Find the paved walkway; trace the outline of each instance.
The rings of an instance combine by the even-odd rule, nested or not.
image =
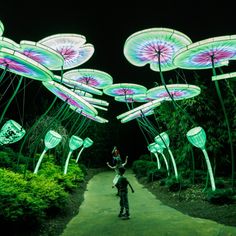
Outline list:
[[[219,224],[214,221],[191,217],[163,204],[156,197],[140,184],[137,181],[133,173],[129,170],[126,174],[136,193],[132,193],[129,188],[129,198],[131,219],[125,220],[118,218],[119,208],[119,197],[116,196],[116,189],[111,188],[114,175],[114,171],[103,172],[96,175],[89,181],[84,197],[85,199],[80,208],[79,214],[70,221],[61,236],[236,236],[236,227],[232,227]]]

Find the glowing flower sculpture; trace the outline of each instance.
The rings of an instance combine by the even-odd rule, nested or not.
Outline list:
[[[62,136],[56,132],[52,130],[49,130],[46,134],[44,140],[45,147],[44,150],[41,155],[34,170],[34,174],[37,174],[39,168],[45,154],[47,150],[51,149],[57,146],[60,142],[62,138]]]
[[[178,100],[187,99],[194,97],[200,94],[201,90],[200,87],[194,85],[184,84],[168,84],[170,85],[166,85],[170,93],[174,100]],[[164,86],[157,86],[147,91],[147,97],[149,97],[151,99],[156,99],[161,98],[164,100],[171,100]]]
[[[224,65],[227,65],[229,60],[236,60],[236,35],[231,35],[229,36],[221,36],[207,39],[197,42],[191,44],[185,47],[178,51],[174,57],[173,61],[175,65],[181,68],[186,69],[212,69],[213,76],[216,76],[216,67],[220,67]],[[220,102],[224,115],[227,127],[230,146],[231,153],[232,167],[232,183],[234,180],[234,153],[233,148],[232,137],[228,118],[222,97],[220,88],[218,80],[214,80],[216,89]]]
[[[136,66],[144,66],[149,63],[151,70],[156,71],[168,71],[177,68],[172,62],[174,56],[176,52],[185,46],[192,43],[191,39],[182,33],[181,32],[166,28],[152,28],[140,31],[133,34],[126,40],[124,47],[124,54],[128,61],[132,64]]]
[[[0,131],[0,145],[5,145],[17,142],[18,141],[21,139],[22,139],[26,132],[25,131],[20,124],[13,120],[8,120],[2,127]]]
[[[161,168],[161,164],[159,160],[157,152],[158,154],[159,152],[162,156],[164,160],[166,166],[168,177],[169,175],[169,166],[166,158],[163,152],[163,148],[158,144],[154,142],[154,143],[149,144],[148,146],[148,150],[156,156],[158,168],[159,169]]]
[[[215,191],[216,190],[214,178],[212,169],[210,161],[205,147],[206,139],[206,134],[203,128],[201,127],[195,127],[187,132],[187,138],[190,143],[196,147],[201,149],[203,152],[207,166],[209,175],[210,176],[210,180],[212,189],[212,191]]]
[[[62,78],[59,76],[55,75],[53,78],[53,80],[59,83],[61,83],[71,88],[73,88],[73,90],[75,90],[79,89],[85,92],[87,92],[98,95],[102,95],[103,93],[102,91],[89,85],[83,84],[85,83],[80,83],[76,81],[68,79],[65,79],[63,76]]]
[[[76,163],[77,163],[83,150],[86,148],[88,148],[93,145],[94,141],[93,143],[93,139],[92,141],[89,137],[87,137],[84,139],[83,146],[78,154],[76,159]]]
[[[165,148],[167,149],[170,155],[174,170],[176,180],[178,180],[178,174],[176,165],[175,160],[173,156],[172,152],[169,147],[170,143],[169,137],[167,133],[165,132],[160,133],[158,136],[155,137],[155,142],[164,149]]]
[[[131,95],[145,93],[147,90],[147,88],[141,85],[130,83],[121,83],[117,84],[114,84],[106,86],[103,90],[104,93],[110,96],[114,96],[112,97],[119,96],[129,96]]]
[[[155,155],[157,161],[157,165],[158,171],[161,167],[161,164],[156,150],[155,145],[157,143],[152,143],[148,145],[148,150]]]
[[[20,43],[21,50],[20,52],[26,56],[32,59],[48,68],[49,70],[53,70],[58,68],[62,68],[64,63],[64,59],[62,55],[58,52],[49,47],[44,45],[37,42],[22,40]]]
[[[80,69],[76,70],[71,70],[64,73],[63,76],[64,78],[69,80],[74,81],[88,85],[89,85],[98,89],[102,89],[109,85],[110,85],[113,83],[113,79],[109,74],[99,70],[89,69]]]
[[[144,30],[140,31],[133,34],[126,40],[124,47],[124,54],[127,60],[132,64],[136,66],[144,66],[150,64],[151,70],[160,72],[161,81],[173,103],[176,108],[177,105],[175,101],[168,89],[166,85],[164,77],[162,71],[169,71],[178,67],[173,63],[173,59],[176,53],[182,48],[192,43],[191,39],[184,34],[178,31],[172,29],[166,28],[151,28]]]
[[[64,63],[63,68],[64,70],[73,68],[78,66],[84,63],[90,59],[94,52],[94,46],[91,44],[85,44],[86,40],[86,39],[83,35],[75,34],[57,34],[42,39],[38,42],[49,47],[60,53],[62,55],[64,59]],[[61,67],[56,67],[58,68],[54,68],[54,70],[61,70]]]
[[[83,140],[79,137],[74,135],[72,136],[71,137],[69,141],[69,147],[70,149],[65,163],[64,170],[64,174],[67,174],[68,167],[69,163],[70,157],[73,151],[77,149],[83,145]]]

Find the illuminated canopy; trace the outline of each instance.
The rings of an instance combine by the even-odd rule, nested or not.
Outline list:
[[[103,93],[102,91],[93,87],[92,86],[81,83],[74,81],[63,78],[61,81],[61,77],[55,75],[53,78],[53,80],[59,83],[63,83],[65,85],[74,89],[78,89],[94,94],[98,95],[102,95]]]
[[[192,43],[191,39],[184,34],[178,31],[172,29],[166,28],[149,28],[151,29],[146,29],[135,33],[130,36],[126,41],[124,47],[124,54],[127,60],[132,64],[136,66],[144,66],[149,63],[151,70],[155,71],[159,71],[159,55],[160,57],[160,62],[162,71],[167,71],[172,70],[176,68],[172,61],[174,56],[177,51],[189,44]]]
[[[144,113],[150,110],[150,109],[154,109],[156,107],[160,105],[163,100],[164,99],[156,99],[156,100],[149,102],[135,108],[121,114],[117,116],[117,119],[121,119],[137,111],[142,111]]]
[[[228,60],[235,59],[236,57],[236,35],[231,36],[223,36],[212,38],[207,39],[193,43],[183,48],[177,52],[175,56],[173,61],[176,66],[185,69],[205,69],[212,68],[214,62],[214,67],[220,67],[224,65],[228,65]]]
[[[46,67],[51,70],[54,70],[54,68],[62,67],[64,63],[64,60],[62,55],[56,51],[49,47],[37,42],[23,40],[20,42],[20,46],[22,50],[21,53],[28,57],[45,66]]]
[[[85,44],[86,40],[86,39],[83,35],[75,34],[57,34],[42,39],[38,42],[49,47],[55,50],[60,53],[63,57],[64,59],[64,63],[63,68],[64,70],[76,67],[84,63],[90,59],[94,52],[94,46],[91,44]],[[54,70],[61,70],[61,67],[57,67],[59,68],[54,68]]]
[[[7,70],[13,73],[29,78],[37,80],[46,81],[52,80],[53,76],[53,73],[45,67],[37,62],[26,56],[14,50],[6,48],[0,48],[0,68],[1,68],[5,69],[7,66]]]
[[[141,85],[130,83],[121,83],[117,84],[114,84],[106,86],[103,90],[104,93],[110,96],[114,96],[112,97],[119,96],[124,96],[137,94],[144,93],[147,91],[147,88]]]
[[[77,70],[71,70],[64,73],[63,77],[71,81],[74,81],[88,85],[89,85],[96,88],[101,89],[105,88],[105,86],[110,85],[113,83],[113,79],[112,78],[109,74],[102,71],[91,69],[79,69]]]
[[[154,113],[153,109],[147,110],[149,109],[145,109],[145,111],[140,110],[132,113],[128,115],[122,119],[121,118],[121,123],[125,123],[134,119],[140,118],[141,117],[145,117],[151,115],[155,114]]]
[[[201,90],[200,87],[194,85],[184,84],[168,84],[170,85],[166,85],[170,93],[174,100],[178,100],[187,99],[194,97],[200,94]],[[151,99],[161,99],[170,101],[171,99],[164,86],[159,86],[148,90],[147,93],[147,97]]]
[[[91,113],[96,114],[98,113],[96,109],[92,106],[80,96],[73,92],[69,89],[62,85],[53,81],[49,81],[47,82],[43,82],[43,85],[49,90],[62,100],[69,104],[70,105],[74,106],[82,110],[87,111]]]

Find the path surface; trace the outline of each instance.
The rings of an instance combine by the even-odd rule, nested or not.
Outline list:
[[[84,196],[84,200],[80,208],[79,214],[70,221],[61,236],[236,236],[236,227],[232,227],[223,225],[210,220],[206,220],[198,218],[193,218],[165,205],[160,201],[156,197],[140,184],[137,181],[132,171],[128,170],[126,174],[136,193],[132,193],[129,188],[129,199],[131,220],[123,220],[118,217],[119,209],[119,197],[116,196],[116,189],[111,188],[114,175],[114,171],[109,171],[100,173],[94,176],[89,182]]]

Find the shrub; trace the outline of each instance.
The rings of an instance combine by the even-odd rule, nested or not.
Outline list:
[[[213,204],[219,205],[228,204],[232,203],[234,201],[233,198],[233,191],[230,189],[216,189],[215,191],[209,190],[207,193],[206,197],[207,201],[208,201]]]
[[[143,177],[147,177],[148,173],[148,171],[150,171],[156,169],[157,167],[155,162],[148,161],[142,160],[137,160],[135,161],[134,161],[132,165],[132,169],[138,178]]]

